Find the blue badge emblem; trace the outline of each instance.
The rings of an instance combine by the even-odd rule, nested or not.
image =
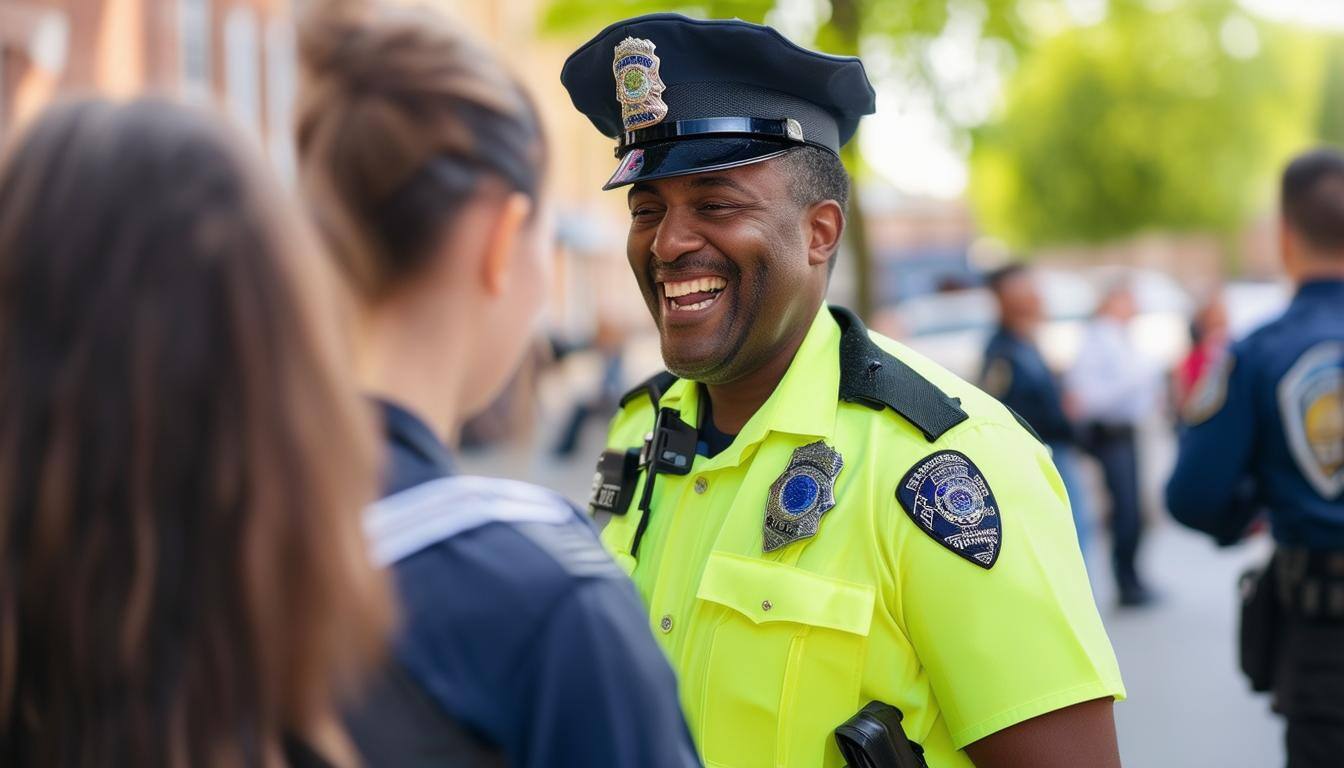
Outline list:
[[[908,472],[897,487],[897,499],[914,522],[936,541],[960,556],[986,569],[994,565],[1001,547],[1001,520],[995,499],[983,475],[969,458],[957,451],[941,451],[924,459]]]
[[[617,98],[621,108],[623,129],[627,132],[655,125],[666,117],[668,109],[661,96],[666,87],[660,77],[660,59],[654,52],[656,46],[651,40],[626,37],[614,50],[613,71],[616,83]]]
[[[821,516],[835,506],[834,483],[844,463],[839,453],[819,441],[796,449],[786,470],[771,486],[767,497],[763,544],[763,551],[770,552],[795,541],[816,535]]]

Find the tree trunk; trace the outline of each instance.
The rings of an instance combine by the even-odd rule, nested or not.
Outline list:
[[[842,151],[841,156],[855,181],[851,190],[846,237],[852,263],[855,291],[855,311],[867,321],[876,308],[872,280],[872,258],[862,201],[862,195],[857,182],[863,175],[863,161],[858,149],[858,134]],[[832,53],[858,56],[862,0],[831,0],[832,14],[827,23],[840,48]]]

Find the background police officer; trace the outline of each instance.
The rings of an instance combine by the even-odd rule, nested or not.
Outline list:
[[[1182,414],[1188,426],[1181,439],[1179,460],[1167,488],[1167,504],[1175,518],[1226,543],[1238,540],[1258,513],[1266,510],[1277,547],[1273,568],[1282,614],[1274,639],[1278,657],[1273,682],[1275,709],[1288,719],[1287,744],[1290,767],[1338,766],[1344,751],[1344,155],[1330,149],[1298,156],[1283,174],[1281,243],[1285,268],[1299,289],[1285,314],[1236,344],[1219,371],[1212,371]]]
[[[1091,597],[1063,490],[1047,452],[1000,403],[896,343],[867,331],[853,314],[824,306],[830,269],[842,236],[850,181],[837,155],[875,99],[860,61],[805,51],[771,29],[737,21],[699,21],[658,13],[614,24],[572,55],[561,76],[575,104],[605,134],[619,140],[619,166],[606,187],[629,186],[628,258],[660,333],[663,357],[671,371],[625,397],[595,479],[592,509],[614,515],[602,538],[633,578],[650,611],[650,623],[679,673],[682,700],[707,765],[833,767],[843,762],[832,733],[871,700],[900,709],[905,735],[921,745],[931,766],[1118,766],[1111,702],[1123,694],[1118,669]]]
[[[1078,474],[1075,429],[1067,415],[1059,383],[1040,351],[1036,339],[1043,317],[1043,302],[1033,272],[1021,264],[1011,264],[993,271],[985,278],[999,308],[999,326],[987,344],[980,376],[981,387],[1020,415],[1050,448],[1054,462],[1066,486],[1081,549],[1087,554],[1091,525],[1087,494]]]

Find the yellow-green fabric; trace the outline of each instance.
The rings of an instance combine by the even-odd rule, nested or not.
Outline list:
[[[970,417],[932,443],[900,415],[838,400],[840,327],[823,306],[779,387],[725,451],[712,458],[697,455],[689,475],[656,477],[648,526],[635,560],[630,554],[644,478],[639,481],[629,513],[612,518],[602,539],[633,579],[650,612],[650,625],[679,675],[683,705],[707,765],[737,768],[811,768],[842,765],[832,731],[872,699],[894,705],[904,712],[907,735],[924,746],[930,768],[970,766],[963,746],[1020,721],[1079,702],[1125,695],[1116,660],[1098,615],[1079,550],[1064,489],[1047,451],[997,401],[894,341],[872,334],[873,341],[960,402]],[[1001,552],[988,571],[949,551],[913,523],[895,497],[896,485],[921,458],[941,450],[960,450],[981,469],[998,503],[1002,529]],[[762,529],[768,488],[788,467],[794,450],[821,438],[845,461],[835,483],[836,506],[822,517],[817,535],[764,554]],[[644,397],[629,402],[611,425],[609,449],[638,447],[654,421],[653,405]],[[697,385],[682,379],[660,401],[695,426],[701,394]]]

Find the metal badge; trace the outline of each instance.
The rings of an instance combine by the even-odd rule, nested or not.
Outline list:
[[[985,569],[991,568],[996,561],[1001,547],[1002,529],[996,500],[983,474],[968,457],[958,451],[944,450],[931,455],[910,469],[897,487],[896,497],[909,516],[923,531],[940,544],[965,559]]]
[[[768,493],[764,526],[763,551],[769,552],[801,539],[811,537],[817,533],[820,517],[835,506],[834,482],[843,466],[842,456],[819,440],[794,450],[788,467],[772,485]]]
[[[655,45],[651,40],[628,37],[615,47],[613,67],[618,100],[621,106],[623,128],[627,132],[658,124],[666,117],[668,109],[661,96],[666,87],[659,74],[660,58],[654,53]]]

